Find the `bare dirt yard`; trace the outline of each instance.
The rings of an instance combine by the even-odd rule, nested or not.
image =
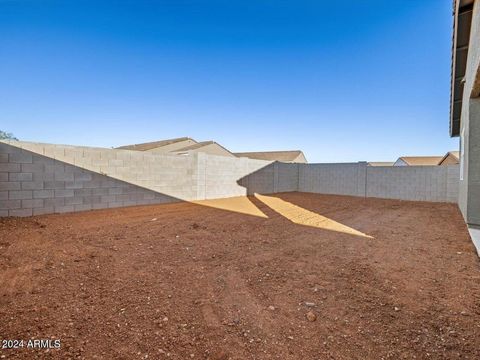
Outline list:
[[[457,206],[453,205],[295,193],[215,201],[146,206],[37,217],[0,219],[0,339],[61,339],[61,349],[0,349],[0,358],[29,359],[239,359],[480,359],[480,264]]]

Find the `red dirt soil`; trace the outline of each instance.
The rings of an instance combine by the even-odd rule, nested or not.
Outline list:
[[[480,265],[457,205],[293,193],[273,196],[366,234],[371,238],[293,223],[255,198],[249,200],[269,218],[248,215],[190,203],[144,206],[59,215],[0,219],[0,339],[61,339],[61,349],[0,349],[1,358],[28,359],[239,359],[480,359]]]

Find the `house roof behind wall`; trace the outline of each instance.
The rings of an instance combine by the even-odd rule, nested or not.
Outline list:
[[[422,156],[424,157],[416,156],[407,156],[405,157],[400,157],[399,159],[404,161],[407,165],[413,166],[430,165],[438,165],[440,161],[441,161],[443,157],[441,156]]]
[[[443,157],[439,163],[440,164],[441,164],[450,156],[454,158],[458,163],[459,160],[460,152],[458,151],[450,151]]]
[[[144,143],[121,146],[116,149],[133,150],[142,151],[146,151],[157,148],[175,143],[184,141],[189,140],[196,141],[188,137],[182,137],[180,138],[170,139],[158,141]]]
[[[274,161],[288,162],[292,162],[296,160],[299,156],[303,155],[303,152],[299,150],[294,150],[290,151],[278,151],[256,152],[251,152],[233,153],[238,157],[245,157],[254,159]]]
[[[228,152],[231,153],[229,150],[214,141],[202,141],[204,142],[199,142],[195,144],[187,146],[183,148],[175,150],[175,152],[181,152],[193,150],[196,150],[209,145],[215,144],[223,149]]]
[[[215,144],[215,142],[213,141],[202,141],[204,142],[199,142],[195,144],[190,145],[176,150],[174,151],[182,151],[195,150],[208,145]]]
[[[394,164],[394,162],[368,162],[367,166],[393,166]]]

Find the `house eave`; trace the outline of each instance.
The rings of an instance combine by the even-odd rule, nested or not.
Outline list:
[[[474,0],[454,0],[454,16],[453,29],[452,52],[451,83],[450,121],[450,136],[454,137],[459,135],[460,131],[463,93],[466,71],[469,43],[473,6]]]

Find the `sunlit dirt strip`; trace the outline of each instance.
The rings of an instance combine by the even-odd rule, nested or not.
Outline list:
[[[321,215],[305,209],[276,197],[267,196],[258,194],[254,196],[273,210],[286,218],[296,224],[304,225],[337,232],[369,238],[373,238],[372,237],[352,228],[347,226]]]
[[[269,217],[266,215],[252,203],[248,197],[242,196],[240,197],[236,197],[220,199],[193,201],[191,202],[199,205],[206,206],[218,209],[230,211],[243,214],[266,218]]]

